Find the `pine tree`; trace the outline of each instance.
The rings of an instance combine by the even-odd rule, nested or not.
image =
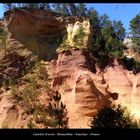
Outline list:
[[[17,3],[17,7],[23,7],[24,4],[22,3]]]
[[[70,10],[71,15],[74,16],[78,16],[78,11],[77,6],[73,3],[68,3]]]
[[[61,4],[60,3],[56,3],[52,5],[53,7],[55,12],[60,13],[61,11]]]
[[[13,3],[5,3],[3,4],[5,9],[6,10],[12,10],[13,8]]]
[[[81,16],[86,16],[86,13],[87,9],[85,4],[81,3],[79,3],[77,8],[78,10],[78,15]]]
[[[51,10],[50,5],[49,3],[40,3],[39,5],[41,9],[46,10]]]
[[[62,3],[62,8],[61,13],[64,15],[70,15],[69,9],[68,8],[68,4],[66,3]]]
[[[102,37],[105,43],[104,46],[104,51],[103,49],[104,54],[109,56],[116,57],[118,56],[119,57],[123,55],[123,51],[121,46],[122,44],[122,43],[119,37],[122,35],[120,34],[118,34],[116,27],[114,29],[113,24],[109,19],[109,18],[105,13],[101,18],[101,31]],[[116,28],[116,32],[115,30]]]
[[[111,20],[110,22],[109,18],[107,14],[104,14],[100,16],[100,26],[103,27],[104,27],[108,24],[110,24]]]
[[[30,118],[27,124],[28,128],[31,129],[32,129],[36,127],[34,123],[33,124],[33,120],[34,119]]]
[[[103,37],[101,33],[100,20],[99,14],[94,8],[90,8],[89,10],[88,8],[86,15],[89,19],[93,30],[93,34],[92,39],[93,47],[92,49],[95,56],[98,57],[102,54],[103,54],[104,50],[104,43],[105,43],[103,39]]]
[[[97,11],[92,8],[90,8],[87,12],[87,17],[89,17],[91,24],[93,27],[93,33],[92,42],[94,47],[92,48],[95,55],[95,57],[97,57],[100,62],[100,60],[102,61],[104,57],[121,57],[123,54],[122,42],[125,32],[124,28],[121,22],[119,21],[115,21],[112,23],[108,16],[109,15],[103,14],[103,15],[99,17],[99,15]]]
[[[93,8],[91,8],[87,10],[87,14],[86,14],[89,19],[91,24],[93,27],[93,29],[98,28],[100,23],[99,16],[98,12]]]
[[[24,7],[33,8],[39,9],[39,3],[24,3]]]
[[[48,126],[56,128],[68,128],[68,121],[67,112],[66,105],[63,104],[61,100],[61,96],[59,92],[56,92],[56,94],[52,96],[52,101],[49,103],[48,110],[50,117],[50,118],[47,124]],[[53,121],[53,125],[52,123]]]
[[[135,44],[136,43],[138,45],[140,45],[140,13],[136,15],[130,22],[130,26],[132,37],[132,38]],[[139,48],[139,50],[140,50],[140,49]]]
[[[125,30],[121,21],[120,20],[118,21],[114,20],[113,23],[114,30],[116,35],[120,40],[124,40],[125,36]]]
[[[115,106],[103,108],[102,109],[98,111],[97,115],[92,118],[91,121],[90,127],[93,129],[108,128],[136,128],[138,127],[136,122],[134,120],[133,116],[131,116],[126,107],[122,107],[121,105],[117,105]]]
[[[69,4],[67,3],[56,3],[52,5],[54,7],[54,11],[63,15],[70,15],[69,8],[68,9]]]
[[[4,29],[0,28],[0,38],[2,41],[3,46],[4,44],[5,54],[6,56],[7,52],[7,33]]]

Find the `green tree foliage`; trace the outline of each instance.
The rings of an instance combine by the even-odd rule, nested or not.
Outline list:
[[[140,45],[140,13],[136,15],[130,22],[130,26],[132,37],[132,38],[135,44],[136,43],[138,45]]]
[[[68,8],[67,3],[62,3],[61,13],[64,15],[70,15],[69,9]]]
[[[86,12],[87,10],[86,5],[82,3],[79,3],[77,7],[78,11],[78,16],[86,16]]]
[[[86,16],[86,13],[87,9],[85,4],[81,3],[76,4],[72,3],[56,3],[52,5],[55,12],[59,13],[63,15],[79,16]]]
[[[63,129],[68,128],[68,120],[66,106],[62,103],[60,94],[57,91],[56,94],[52,96],[51,101],[50,101],[48,106],[47,108],[40,105],[37,107],[33,115],[36,123],[38,124],[42,124],[45,128],[56,128]]]
[[[140,70],[140,62],[137,61],[133,58],[127,58],[125,55],[122,60],[123,62],[124,67],[129,70],[132,70],[134,74],[138,73]]]
[[[24,3],[17,3],[17,7],[23,7],[24,5]]]
[[[33,120],[34,119],[30,118],[27,124],[28,128],[31,129],[35,128],[35,123],[34,125]]]
[[[39,3],[27,3],[23,5],[26,7],[33,8],[37,8],[38,10],[39,6],[40,8]]]
[[[66,106],[62,103],[61,98],[61,97],[60,93],[56,92],[56,93],[57,94],[52,96],[52,100],[49,104],[48,109],[47,109],[50,116],[50,118],[47,124],[49,126],[55,128],[61,128],[65,129],[63,128],[68,128],[68,120]]]
[[[5,56],[7,53],[7,33],[4,29],[0,28],[0,38],[2,41],[2,45],[4,46],[5,50]]]
[[[87,10],[86,16],[88,17],[93,28],[94,29],[99,28],[100,23],[99,14],[94,8],[91,8]]]
[[[11,94],[13,98],[19,102],[20,102],[23,107],[25,113],[30,114],[32,114],[36,109],[36,107],[38,103],[38,98],[37,85],[37,81],[34,80],[36,79],[34,79],[30,80],[31,83],[24,88],[24,89],[20,91],[16,89],[16,88],[13,84],[11,87]]]
[[[54,11],[63,15],[70,15],[69,8],[68,7],[68,3],[56,3],[52,5],[54,9]]]
[[[105,43],[104,46],[104,50],[103,50],[105,55],[108,55],[113,57],[117,57],[117,55],[118,53],[119,58],[121,56],[123,52],[122,49],[120,40],[116,35],[113,27],[111,21],[107,20],[109,21],[106,21],[104,26],[101,30],[102,38],[103,36],[102,40],[103,39]],[[116,53],[117,51],[117,54]]]
[[[120,21],[114,21],[114,24],[112,23],[106,15],[105,14],[102,18],[102,22],[101,24],[102,26],[101,31],[103,38],[103,39],[105,43],[105,54],[110,56],[117,57],[121,57],[123,54],[122,40],[124,36],[125,32],[124,28],[121,23]]]
[[[93,15],[92,13],[94,20],[92,20],[93,28],[94,31],[93,36],[93,51],[96,55],[97,53],[97,57],[106,56],[117,57],[121,57],[123,54],[122,40],[119,38],[123,37],[124,33],[125,32],[120,32],[120,30],[124,29],[120,22],[115,21],[114,24],[110,21],[108,16],[105,14],[103,14],[100,18],[96,11],[95,10]]]
[[[61,11],[61,4],[60,3],[56,3],[52,5],[53,7],[55,12],[60,13]]]
[[[39,3],[40,8],[41,8],[45,10],[51,10],[50,5],[49,3]]]
[[[89,18],[91,25],[93,28],[92,44],[92,48],[94,55],[98,57],[101,53],[102,55],[102,51],[104,51],[104,46],[105,42],[104,41],[101,33],[100,20],[98,12],[93,8],[90,8],[87,12],[87,17]]]
[[[26,113],[30,114],[31,112],[31,114],[35,111],[37,102],[37,98],[38,94],[35,87],[33,86],[29,87],[31,86],[27,87],[20,93],[19,92],[20,96],[21,100],[22,100],[22,104],[24,104],[24,109]]]
[[[118,21],[114,20],[113,23],[114,30],[116,35],[120,40],[124,40],[125,36],[125,30],[121,21],[120,20]]]
[[[14,4],[12,3],[3,3],[4,7],[6,11],[8,10],[12,10],[14,6]]]
[[[70,14],[73,16],[77,16],[78,14],[78,10],[77,6],[73,3],[69,3],[68,5],[70,10]]]
[[[38,64],[37,62],[36,68],[37,66],[36,71],[36,75],[38,79],[41,79],[47,81],[48,79],[48,72],[45,66],[43,65],[39,62]]]
[[[93,117],[92,121],[91,119],[91,123],[90,125],[92,129],[105,128],[136,128],[138,127],[136,122],[134,120],[133,116],[130,115],[130,113],[128,113],[127,108],[121,106],[121,105],[117,105],[113,107],[103,108],[102,109],[98,111],[97,115]]]

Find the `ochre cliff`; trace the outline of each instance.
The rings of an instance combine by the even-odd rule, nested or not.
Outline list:
[[[139,85],[140,77],[140,73],[135,74],[131,71],[129,71],[125,69],[124,68],[119,61],[120,60],[114,60],[112,64],[113,64],[112,66],[108,66],[106,69],[106,73],[104,75],[105,80],[110,90],[110,92],[114,92],[118,93],[118,99],[114,102],[118,103],[122,103],[120,104],[126,105],[131,111],[133,115],[134,113],[136,118],[140,118],[139,107],[140,106],[139,102],[140,98],[139,93],[140,89]]]
[[[6,63],[12,58],[11,62],[9,62],[9,68],[3,68],[2,72],[4,71],[8,75],[14,73],[17,78],[21,78],[22,83],[19,83],[18,88],[25,88],[26,82],[22,79],[26,78],[21,76],[21,67],[18,67],[19,65],[23,67],[28,63],[32,64],[35,60],[34,54],[39,56],[42,59],[49,60],[45,66],[48,72],[49,77],[48,81],[50,85],[51,89],[61,92],[63,102],[65,103],[68,111],[69,123],[69,128],[89,128],[89,119],[96,114],[98,110],[105,106],[109,106],[115,103],[120,103],[129,107],[133,113],[135,113],[136,117],[140,118],[139,108],[140,106],[139,102],[140,80],[140,73],[136,74],[124,68],[122,62],[119,60],[110,58],[108,64],[104,70],[101,70],[93,58],[93,56],[87,48],[90,47],[92,32],[88,19],[81,17],[61,16],[55,13],[41,10],[34,10],[30,11],[16,9],[5,13],[4,21],[1,22],[1,26],[8,32],[8,54],[1,60]],[[5,126],[19,128],[31,117],[26,114],[22,114],[22,108],[15,103],[11,98],[10,91],[10,89],[0,96],[0,127]],[[42,81],[39,81],[39,86],[37,90],[40,96],[39,98],[44,105],[48,104],[48,99],[45,98],[50,94],[42,88]],[[13,57],[17,50],[20,50],[21,56]],[[17,65],[13,65],[14,62]],[[0,76],[2,77],[0,72]]]
[[[8,37],[9,41],[7,42],[11,43],[15,40],[17,40],[23,45],[30,50],[35,54],[46,60],[50,59],[55,52],[58,47],[62,43],[71,47],[77,47],[85,48],[90,45],[90,40],[92,32],[91,29],[92,29],[90,25],[89,20],[83,17],[81,17],[59,16],[58,14],[51,12],[47,12],[43,10],[33,10],[35,9],[29,10],[30,11],[24,10],[14,9],[14,10],[6,12],[4,20],[1,24],[5,29],[8,33]],[[65,36],[65,43],[61,41],[63,40]]]
[[[102,85],[102,78],[103,78],[101,74],[92,73],[92,68],[95,67],[95,64],[90,64],[91,60],[91,59],[88,52],[85,52],[81,50],[71,50],[64,52],[60,53],[57,55],[57,59],[52,60],[49,65],[48,68],[51,84],[52,88],[58,90],[62,95],[64,102],[67,106],[68,112],[69,117],[70,127],[74,128],[83,127],[87,128],[88,127],[87,123],[90,117],[96,114],[97,110],[104,106],[109,106],[111,103],[111,98],[109,94],[106,90],[107,85],[103,83]],[[98,86],[99,85],[102,87],[102,91],[99,91]]]
[[[64,101],[67,105],[69,111],[70,121],[70,127],[88,127],[87,124],[90,116],[96,115],[97,110],[104,106],[107,106],[113,103],[121,104],[127,106],[135,116],[136,118],[140,118],[139,107],[139,103],[140,95],[139,97],[140,83],[140,75],[139,73],[135,75],[132,71],[128,71],[128,70],[124,68],[121,61],[116,59],[110,59],[109,63],[105,70],[100,73],[98,73],[95,63],[90,65],[90,57],[83,52],[78,50],[72,50],[58,54],[57,59],[51,61],[49,68],[50,75],[50,79],[52,79],[51,85],[62,93]],[[93,68],[96,68],[96,73],[91,72]],[[82,119],[77,119],[80,117]]]

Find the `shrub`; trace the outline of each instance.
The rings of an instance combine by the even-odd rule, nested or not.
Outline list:
[[[140,62],[139,62],[133,58],[128,58],[125,56],[126,57],[122,57],[124,58],[122,59],[124,67],[129,70],[133,70],[133,71],[135,74],[139,72],[140,70]]]
[[[23,107],[23,108],[25,112],[30,114],[31,112],[31,114],[35,111],[36,107],[38,94],[35,87],[30,84],[31,85],[26,86],[22,91],[18,91],[15,86],[12,86],[11,89],[11,94],[14,99],[20,102]]]
[[[11,86],[15,84],[15,82],[14,78],[9,78],[9,86]]]
[[[102,108],[102,109],[98,111],[97,115],[92,118],[91,121],[90,127],[93,129],[96,128],[94,129],[103,128],[136,128],[138,127],[136,123],[136,122],[133,121],[134,117],[129,115],[131,114],[129,113],[126,114],[126,110],[127,110],[126,108],[121,106],[122,105],[117,105],[117,106],[105,108]]]
[[[0,28],[0,40],[2,40],[2,43],[5,49],[5,56],[7,53],[7,32],[2,28]]]
[[[48,80],[48,73],[46,67],[42,65],[40,65],[37,69],[37,78],[44,80]]]
[[[134,62],[133,71],[135,74],[139,72],[140,70],[140,62],[136,61]]]
[[[33,114],[33,117],[36,123],[40,123],[43,124],[47,129],[46,121],[47,123],[48,114],[46,110],[45,106],[41,105],[42,104],[38,104],[37,103],[36,108]]]
[[[132,70],[132,68],[134,64],[134,59],[132,58],[127,58],[125,55],[124,58],[122,60],[125,67],[126,68],[129,70]]]
[[[13,98],[18,100],[20,97],[18,95],[17,89],[13,84],[11,87],[11,94]]]
[[[55,128],[61,128],[65,129],[63,128],[68,128],[68,120],[66,106],[62,103],[61,98],[61,97],[60,93],[56,92],[56,93],[57,94],[52,96],[52,101],[50,102],[47,110],[50,117],[49,121],[47,123],[48,126]]]
[[[38,95],[36,89],[32,86],[28,86],[23,90],[22,90],[20,94],[21,94],[22,103],[25,111],[27,113],[31,113],[32,114],[35,110],[37,101],[37,97]]]
[[[33,119],[32,118],[30,119],[29,120],[27,124],[28,128],[31,129],[35,128],[35,124],[33,123]]]
[[[65,34],[63,37],[59,37],[57,40],[58,46],[61,46],[59,45],[64,44],[67,38],[67,36]]]
[[[2,86],[6,91],[7,87],[7,81],[5,80],[3,80],[2,85]]]
[[[22,70],[21,74],[23,77],[26,73],[26,70]]]
[[[36,124],[40,124],[43,125],[44,128],[59,128],[57,127],[58,125],[58,120],[57,120],[55,115],[51,113],[54,111],[51,109],[50,110],[44,106],[43,105],[39,105],[39,103],[36,107],[36,108],[33,114],[33,117],[36,123]]]

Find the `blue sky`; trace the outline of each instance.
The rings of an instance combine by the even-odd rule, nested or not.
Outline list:
[[[128,4],[123,3],[119,4],[120,3],[116,4],[118,3],[113,4],[109,4],[105,3],[106,4],[100,3],[98,4],[87,4],[87,7],[93,6],[99,13],[101,15],[105,13],[110,17],[110,20],[121,20],[127,32],[129,32],[129,24],[130,20],[134,18],[139,12],[140,14],[140,3],[135,4],[131,3],[132,4],[126,3]]]
[[[136,14],[140,13],[140,3],[134,3],[136,4],[130,3],[132,4],[126,3],[120,3],[122,4],[116,3],[111,3],[113,4],[105,3],[98,3],[94,4],[92,3],[88,3],[87,5],[88,9],[90,7],[94,7],[99,13],[101,15],[105,13],[110,17],[110,20],[121,20],[127,32],[129,32],[129,23],[132,18],[136,16]],[[3,16],[4,9],[2,4],[0,4],[0,17],[4,17]]]

